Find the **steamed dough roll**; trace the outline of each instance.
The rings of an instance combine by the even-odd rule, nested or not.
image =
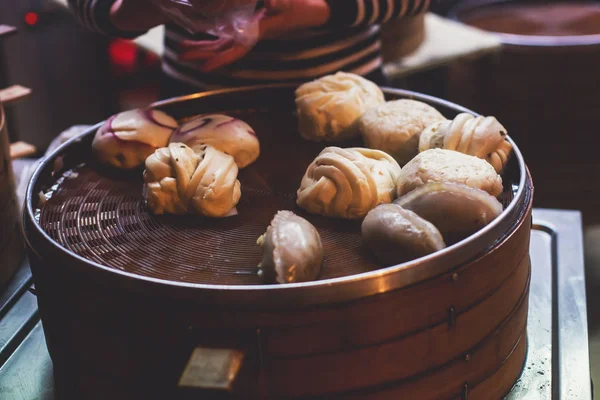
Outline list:
[[[379,204],[391,202],[395,198],[396,188],[396,182],[400,173],[400,168],[396,161],[389,155],[378,150],[362,148],[352,148],[344,149],[337,147],[326,147],[309,166],[302,180],[301,185],[297,193],[297,204],[311,213],[327,216],[351,219],[362,218],[373,208]]]
[[[172,143],[167,147],[159,149],[146,160],[144,175],[147,205],[154,214],[170,213],[175,214],[195,213],[211,217],[223,217],[228,215],[237,204],[241,196],[240,183],[237,179],[238,169],[233,157],[217,150],[211,146],[206,146],[194,150],[181,143]]]
[[[323,141],[336,142],[358,137],[359,133],[355,125],[356,120],[366,111],[370,108],[384,103],[384,95],[380,88],[374,83],[354,74],[342,72],[338,72],[304,84],[297,88],[295,100],[298,114],[299,130],[303,138],[315,141]]]
[[[503,125],[494,117],[476,117],[467,113],[461,113],[452,120],[439,121],[432,124],[425,129],[421,135],[419,143],[419,150],[423,151],[434,148],[441,148],[456,151],[483,159],[489,162],[499,174],[502,171],[507,162],[513,147],[506,138],[507,132]]]

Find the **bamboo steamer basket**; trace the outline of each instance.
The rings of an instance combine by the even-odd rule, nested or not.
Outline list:
[[[226,90],[197,94],[158,103],[153,106],[181,119],[202,113],[223,112],[243,118],[255,129],[262,143],[260,160],[240,173],[243,194],[238,216],[217,221],[183,217],[155,217],[148,214],[142,202],[140,177],[114,177],[91,164],[91,143],[96,127],[64,144],[41,164],[31,179],[24,216],[25,231],[48,348],[54,364],[57,391],[65,397],[96,399],[237,397],[242,398],[321,398],[486,399],[501,398],[519,377],[526,353],[526,327],[530,272],[529,243],[533,186],[517,146],[504,174],[503,215],[475,235],[430,256],[388,268],[379,268],[363,247],[359,222],[336,220],[302,214],[295,206],[295,190],[307,165],[325,145],[301,140],[296,132],[294,86],[280,85]],[[254,243],[278,209],[291,209],[307,218],[320,230],[327,258],[319,281],[286,285],[261,285],[255,274],[261,251]],[[388,99],[411,98],[430,103],[448,117],[467,111],[460,106],[412,92],[385,89]]]
[[[600,123],[600,114],[596,112],[600,88],[600,4],[596,1],[460,0],[450,12],[450,17],[493,33],[503,45],[499,53],[472,60],[463,60],[452,65],[449,70],[448,92],[451,99],[468,107],[475,107],[483,114],[491,113],[514,131],[513,138],[518,142],[536,182],[536,206],[543,207],[582,210],[585,225],[600,223],[600,219],[596,199],[600,194],[600,183],[592,178],[600,172],[596,152],[599,144],[597,130]],[[554,163],[565,167],[554,169],[546,168],[550,154]]]

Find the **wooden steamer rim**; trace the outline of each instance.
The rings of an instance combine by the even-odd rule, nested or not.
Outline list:
[[[78,136],[66,142],[41,162],[28,184],[24,214],[24,232],[29,249],[40,259],[49,258],[71,268],[73,272],[84,274],[105,282],[115,282],[132,290],[165,294],[175,298],[183,298],[202,303],[217,304],[221,307],[259,307],[271,309],[306,306],[349,301],[406,287],[447,272],[478,257],[501,243],[524,223],[532,202],[533,186],[522,156],[516,144],[508,137],[513,147],[513,154],[520,174],[514,198],[499,217],[474,235],[441,251],[419,259],[374,271],[354,275],[311,282],[280,285],[221,285],[178,282],[139,275],[109,267],[86,259],[64,248],[50,237],[35,220],[36,208],[39,200],[38,195],[55,164],[62,160],[62,156],[78,145],[86,137],[93,136],[100,123]],[[150,106],[166,111],[187,105],[209,101],[229,101],[238,97],[246,99],[277,98],[292,99],[296,84],[279,85],[263,85],[198,93],[155,103]],[[383,88],[384,93],[389,96],[414,99],[449,109],[456,113],[467,112],[476,115],[473,111],[441,99],[405,90]]]
[[[509,33],[493,31],[488,31],[499,38],[503,44],[515,48],[522,48],[530,50],[538,49],[543,50],[577,48],[596,47],[600,46],[600,34],[574,35],[553,36],[549,35],[529,35]],[[520,5],[536,4],[533,2],[525,3],[521,3],[514,0],[477,0],[473,1],[467,0],[458,4],[451,9],[448,15],[453,20],[469,25],[465,20],[464,16],[476,11],[488,8],[501,7],[504,5]],[[597,3],[587,2],[594,5],[600,7]]]

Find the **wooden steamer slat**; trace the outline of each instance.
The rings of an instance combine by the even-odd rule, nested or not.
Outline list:
[[[358,399],[397,399],[440,400],[451,399],[462,395],[465,386],[470,387],[476,387],[490,379],[494,381],[501,378],[496,374],[514,353],[521,343],[526,341],[526,329],[528,306],[528,292],[509,318],[491,335],[473,349],[438,369],[427,371],[413,378],[385,385],[377,390],[366,390],[355,393],[343,393],[339,398]],[[508,384],[499,381],[504,390],[500,394],[505,394],[514,383],[514,379]],[[519,372],[524,364],[524,353],[518,364]],[[498,397],[486,397],[490,400]],[[330,398],[338,398],[334,396],[326,396]]]
[[[468,400],[474,400],[502,399],[510,391],[521,374],[523,369],[527,354],[527,338],[523,335],[514,351],[500,368],[491,376],[479,384],[468,391]],[[462,395],[458,400],[466,400]]]
[[[267,359],[267,379],[275,385],[274,390],[275,397],[286,395],[311,395],[372,386],[411,377],[445,363],[454,358],[468,352],[501,325],[506,325],[514,316],[516,304],[522,305],[527,294],[530,264],[527,256],[522,262],[518,269],[500,289],[488,298],[462,315],[457,315],[453,327],[448,322],[417,332],[394,341],[377,345],[333,353],[299,358],[277,359]],[[522,315],[526,321],[526,303]],[[525,327],[521,327],[516,332],[520,333]]]

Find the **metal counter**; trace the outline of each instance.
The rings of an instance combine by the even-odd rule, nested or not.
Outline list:
[[[592,400],[590,373],[583,252],[583,238],[580,212],[536,209],[533,213],[534,224],[531,239],[532,278],[528,322],[528,357],[522,375],[505,400]],[[45,343],[28,265],[24,264],[9,286],[0,296],[0,400],[54,400],[52,365]]]

